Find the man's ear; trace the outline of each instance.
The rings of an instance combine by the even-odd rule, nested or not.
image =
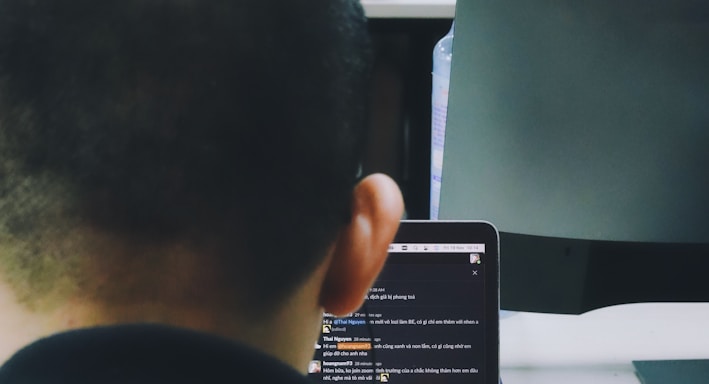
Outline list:
[[[351,222],[342,230],[334,248],[332,257],[325,278],[320,297],[320,303],[324,310],[337,316],[341,316],[356,310],[362,305],[365,296],[382,268],[388,253],[388,247],[397,232],[404,207],[402,195],[396,183],[390,177],[376,173],[365,178],[355,188],[353,194]]]

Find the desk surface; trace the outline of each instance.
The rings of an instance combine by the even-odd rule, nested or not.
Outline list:
[[[709,303],[641,303],[604,308],[579,315],[564,315],[525,313],[517,313],[500,321],[502,379],[505,384],[566,383],[582,384],[589,383],[607,383],[612,384],[639,383],[632,365],[632,360],[697,359],[709,359]]]
[[[365,10],[366,15],[371,18],[454,18],[456,0],[360,0]]]

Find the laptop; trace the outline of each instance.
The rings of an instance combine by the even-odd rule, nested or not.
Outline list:
[[[497,384],[499,379],[499,246],[497,230],[489,223],[474,221],[403,221],[394,242],[389,246],[389,256],[382,272],[368,294],[362,308],[346,317],[338,318],[326,314],[323,320],[321,337],[315,346],[315,353],[307,371],[313,380],[324,382],[374,383],[466,383]]]

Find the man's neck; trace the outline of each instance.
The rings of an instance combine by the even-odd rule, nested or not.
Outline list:
[[[317,290],[322,281],[322,275],[318,272],[307,282],[284,303],[280,309],[267,318],[257,321],[251,318],[244,318],[239,314],[250,313],[249,309],[241,308],[213,295],[211,300],[184,302],[149,300],[138,297],[123,304],[107,304],[84,299],[70,299],[52,310],[34,311],[17,302],[13,289],[0,280],[0,346],[0,365],[24,346],[42,337],[69,330],[97,326],[137,323],[154,323],[192,329],[218,335],[249,345],[265,352],[304,372],[312,355],[312,348],[318,336],[322,313],[317,300]]]
[[[23,346],[37,339],[51,334],[56,327],[44,316],[33,313],[17,302],[13,290],[5,283],[0,278],[0,322],[0,365],[4,362]]]

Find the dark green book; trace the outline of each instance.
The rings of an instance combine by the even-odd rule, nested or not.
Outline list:
[[[709,383],[709,360],[658,360],[654,361],[633,361],[636,370],[636,374],[643,384],[705,384]]]

